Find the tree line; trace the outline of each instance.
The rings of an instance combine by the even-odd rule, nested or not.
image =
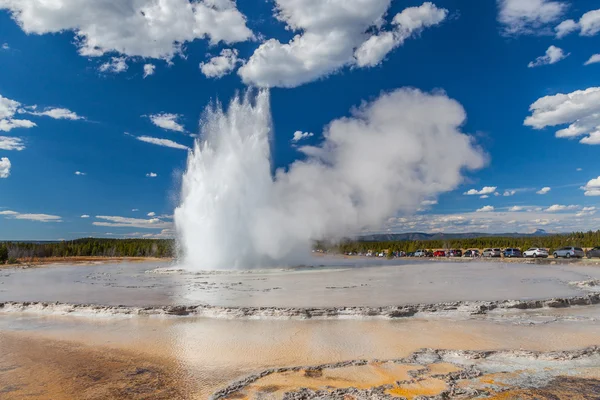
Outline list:
[[[600,246],[600,230],[596,231],[578,232],[535,237],[530,236],[520,237],[497,237],[493,236],[474,238],[443,240],[401,241],[366,241],[345,239],[339,242],[321,241],[316,242],[315,249],[317,250],[343,254],[352,253],[367,253],[368,251],[379,252],[385,251],[396,252],[402,251],[410,253],[420,249],[430,250],[443,249],[470,249],[503,248],[519,248],[523,250],[533,247],[547,248],[550,252],[561,247],[570,246],[589,248]]]
[[[552,251],[558,248],[566,246],[573,246],[585,248],[592,248],[600,245],[600,230],[596,231],[580,232],[534,237],[497,237],[493,236],[476,238],[443,240],[403,241],[366,241],[346,239],[338,242],[324,241],[315,241],[314,250],[326,251],[336,253],[365,253],[369,251],[378,252],[386,251],[395,252],[403,251],[409,253],[421,249],[429,250],[440,249],[459,249],[514,248],[526,249],[532,247],[543,247]],[[171,258],[176,256],[176,248],[175,241],[171,239],[108,239],[86,238],[69,241],[53,242],[6,242],[0,243],[0,264],[21,260],[50,258],[81,257],[144,257]]]
[[[0,243],[0,264],[12,260],[40,259],[54,257],[58,258],[73,257],[146,257],[169,258],[174,256],[175,245],[174,240],[166,239],[105,239],[88,238],[69,241],[53,242],[39,242],[35,243],[27,242],[8,242]]]

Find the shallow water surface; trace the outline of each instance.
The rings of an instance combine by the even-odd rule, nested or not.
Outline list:
[[[168,265],[157,263],[128,263],[85,266],[65,266],[61,265],[23,270],[11,269],[0,270],[0,301],[36,301],[110,305],[143,306],[187,305],[204,304],[235,307],[311,307],[378,306],[482,300],[491,301],[510,299],[522,300],[577,296],[587,292],[568,283],[600,278],[600,268],[586,266],[424,261],[377,261],[380,265],[369,265],[360,260],[354,261],[318,259],[319,264],[329,262],[330,266],[310,268],[192,273],[181,271],[167,271]]]

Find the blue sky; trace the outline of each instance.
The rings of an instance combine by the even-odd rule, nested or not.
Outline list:
[[[411,0],[346,0],[349,11],[344,14],[334,0],[329,8],[319,0],[242,0],[207,0],[191,3],[187,0],[105,0],[83,5],[77,0],[0,0],[0,240],[99,237],[167,237],[173,234],[172,213],[177,204],[181,177],[204,107],[216,98],[224,103],[247,86],[270,87],[274,130],[273,169],[284,167],[303,156],[293,140],[295,132],[312,133],[300,139],[302,144],[319,145],[323,130],[330,121],[350,115],[351,109],[382,94],[405,86],[428,92],[444,92],[462,105],[468,117],[461,131],[469,133],[488,156],[485,168],[466,173],[463,182],[453,190],[427,200],[414,214],[391,215],[380,231],[446,231],[528,232],[539,228],[558,232],[599,228],[600,171],[597,162],[600,149],[600,54],[600,13],[597,2],[590,0],[553,1],[545,0],[438,0],[431,3]]]

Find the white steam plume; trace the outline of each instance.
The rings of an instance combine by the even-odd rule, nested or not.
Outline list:
[[[353,110],[351,117],[334,120],[324,129],[322,145],[315,147],[300,147],[306,158],[295,162],[286,170],[280,169],[273,178],[270,171],[270,149],[271,123],[268,91],[260,91],[254,98],[250,92],[243,99],[235,98],[226,113],[219,105],[207,109],[201,125],[201,134],[189,159],[183,182],[181,205],[174,213],[184,266],[194,269],[220,269],[243,268],[298,262],[309,252],[311,240],[323,238],[336,238],[356,233],[365,228],[376,229],[391,215],[415,213],[423,200],[453,189],[462,182],[463,169],[478,169],[485,165],[485,155],[474,145],[472,138],[459,131],[467,116],[462,106],[442,93],[427,94],[415,89],[397,89]]]

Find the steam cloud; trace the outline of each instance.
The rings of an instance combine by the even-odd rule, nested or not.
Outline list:
[[[442,93],[427,94],[415,89],[404,88],[383,94],[373,102],[363,104],[351,112],[351,117],[334,120],[325,129],[321,146],[306,146],[299,149],[306,157],[293,163],[287,170],[280,169],[272,176],[270,170],[270,137],[272,133],[268,91],[261,91],[254,95],[250,92],[233,100],[226,113],[219,104],[206,110],[201,126],[201,135],[189,157],[187,170],[183,178],[181,206],[174,212],[183,264],[192,269],[221,269],[244,268],[301,262],[309,252],[311,240],[323,238],[338,238],[356,233],[365,228],[376,229],[391,215],[414,213],[425,199],[456,188],[462,181],[462,171],[482,168],[486,157],[469,136],[459,131],[467,116],[462,106]]]

